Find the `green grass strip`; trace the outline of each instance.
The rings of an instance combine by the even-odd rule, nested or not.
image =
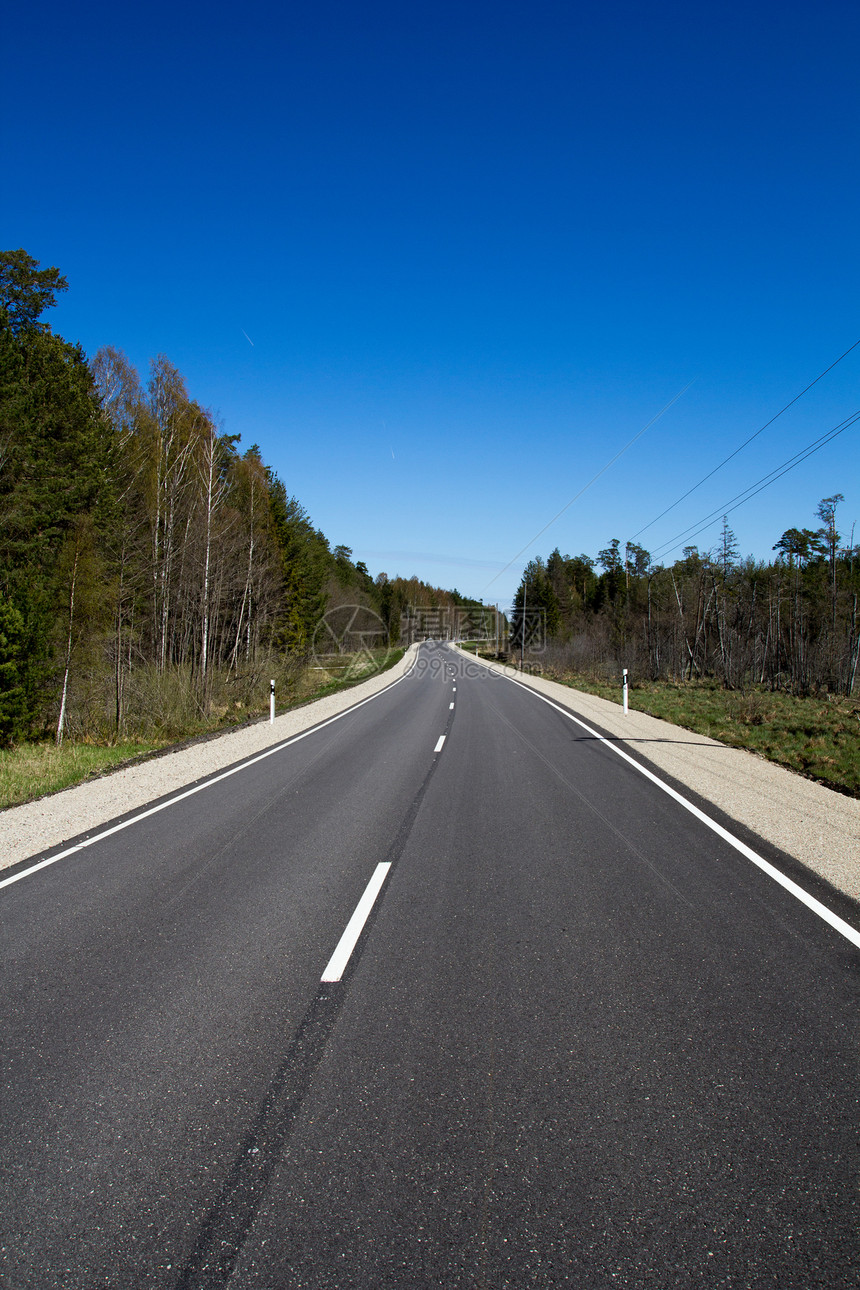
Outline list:
[[[860,797],[860,700],[837,697],[802,697],[761,688],[729,692],[713,682],[699,681],[680,684],[631,680],[628,700],[631,710],[640,711],[738,748],[746,749],[851,796]],[[547,678],[620,704],[622,687],[581,673],[555,676],[545,671]]]

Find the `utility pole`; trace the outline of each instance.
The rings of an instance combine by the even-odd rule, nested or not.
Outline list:
[[[524,670],[524,656],[525,638],[526,620],[527,598],[527,574],[524,579],[524,589],[523,612],[521,626],[521,670]]]

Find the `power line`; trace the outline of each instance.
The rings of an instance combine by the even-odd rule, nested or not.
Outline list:
[[[682,539],[696,536],[719,518],[733,511],[819,450],[860,419],[860,409],[843,422],[831,429],[783,463],[705,517],[692,525],[658,548],[655,554],[659,555],[679,543]]]
[[[480,593],[482,597],[492,584],[508,570],[560,517],[664,414],[690,387],[695,382],[691,381],[680,391],[630,440],[580,490],[519,552],[493,577]]]
[[[656,517],[633,535],[633,540],[656,523],[688,497],[737,455],[795,403],[856,348],[860,345],[860,340],[858,340],[778,412],[743,443],[686,492]]]
[[[711,513],[702,520],[698,521],[659,547],[654,554],[656,558],[680,545],[682,540],[688,541],[703,532],[720,518],[737,509],[830,442],[860,419],[860,409],[844,421],[822,435],[786,461]]]

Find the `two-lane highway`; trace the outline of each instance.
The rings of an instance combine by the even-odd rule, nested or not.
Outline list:
[[[528,692],[442,646],[423,646],[413,673],[339,720],[1,890],[3,1087],[0,1286],[100,1287],[613,1286],[854,1287],[858,1255],[858,948],[597,739]],[[355,949],[329,972],[332,957],[373,876]]]

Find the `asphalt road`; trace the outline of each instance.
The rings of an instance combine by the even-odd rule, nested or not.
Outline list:
[[[857,1287],[859,1255],[858,948],[599,741],[525,690],[442,647],[424,646],[413,673],[355,711],[236,774],[0,890],[2,1108],[0,1119],[0,1287],[74,1290],[438,1287]],[[383,885],[340,980],[321,980],[372,876]]]

